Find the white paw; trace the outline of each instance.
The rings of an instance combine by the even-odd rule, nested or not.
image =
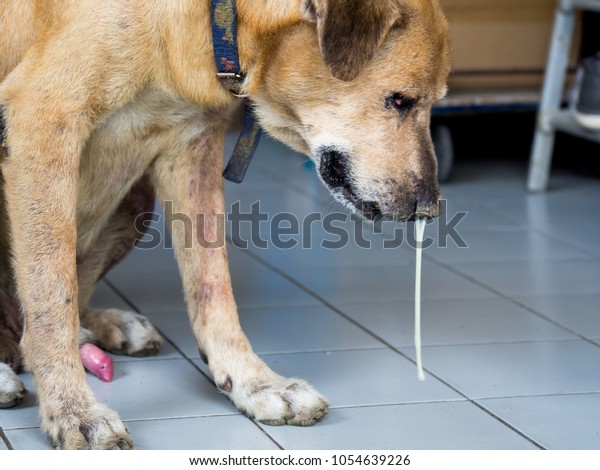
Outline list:
[[[3,363],[0,363],[0,408],[8,408],[19,404],[25,396],[27,392],[23,383],[13,370],[7,365]]]
[[[162,337],[145,317],[136,313],[114,309],[100,310],[95,309],[86,313],[82,321],[83,328],[90,333],[84,335],[108,351],[117,354],[125,354],[131,356],[148,356],[157,354],[163,341]]]
[[[252,416],[262,422],[269,425],[287,425],[310,426],[323,419],[328,412],[328,401],[309,384],[301,379],[279,377],[271,383],[254,386],[245,396],[240,398],[246,402],[247,409],[251,411]]]
[[[219,374],[222,378],[217,384],[218,388],[231,399],[238,409],[248,416],[270,425],[281,425],[286,424],[304,426],[310,426],[323,419],[328,412],[329,402],[309,384],[304,380],[293,378],[284,378],[271,371],[267,366],[260,362],[260,367],[249,367],[242,373],[237,375],[229,374],[225,375]],[[252,371],[257,371],[253,375]]]

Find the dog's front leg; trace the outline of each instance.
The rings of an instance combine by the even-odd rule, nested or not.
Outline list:
[[[4,109],[7,156],[1,164],[10,223],[13,262],[19,298],[24,316],[24,330],[21,343],[26,368],[32,373],[37,389],[43,428],[55,446],[64,449],[82,449],[131,448],[131,442],[127,431],[116,413],[97,402],[87,382],[78,349],[79,322],[77,304],[76,241],[76,192],[81,148],[89,131],[90,119],[82,112],[59,110],[61,104],[47,96],[37,96],[30,89],[28,96],[13,96]]]
[[[328,412],[328,402],[303,380],[283,378],[271,371],[253,351],[240,326],[231,286],[224,235],[224,203],[222,170],[223,148],[223,131],[206,131],[183,148],[175,149],[158,159],[154,168],[154,180],[160,200],[173,205],[165,211],[167,215],[178,213],[170,222],[176,254],[182,276],[191,325],[204,360],[208,363],[218,388],[244,413],[269,424],[284,424],[309,425],[319,420]]]

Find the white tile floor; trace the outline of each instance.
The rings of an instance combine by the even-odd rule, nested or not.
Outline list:
[[[168,340],[158,357],[140,359],[117,357],[115,381],[106,385],[90,375],[90,383],[100,400],[120,412],[140,449],[600,449],[600,182],[554,171],[550,193],[530,196],[524,191],[525,166],[480,161],[457,167],[453,180],[442,188],[448,201],[447,221],[460,211],[469,212],[456,229],[469,248],[458,248],[450,238],[446,248],[432,246],[425,251],[423,324],[424,360],[428,378],[423,384],[416,379],[412,333],[413,321],[414,251],[406,244],[393,250],[382,247],[400,225],[385,224],[380,235],[365,224],[365,236],[373,245],[367,250],[352,242],[343,249],[330,250],[319,246],[323,239],[337,240],[316,222],[309,237],[313,248],[229,248],[233,280],[242,324],[257,352],[279,373],[306,378],[331,400],[331,412],[325,420],[310,428],[268,427],[243,417],[213,386],[188,326],[178,273],[170,249],[136,250],[101,283],[95,297],[96,305],[136,309],[148,316]],[[293,213],[301,222],[311,213],[343,212],[334,204],[302,157],[266,138],[242,186],[227,184],[228,205],[240,200],[245,211],[257,200],[270,217],[279,212]],[[50,447],[38,428],[35,391],[17,408],[0,411],[0,446],[22,449],[44,449]],[[429,225],[426,232],[440,244],[441,223]],[[258,233],[267,239],[270,225],[263,222]],[[251,228],[242,226],[241,236],[249,236]],[[351,229],[353,221],[334,224]],[[31,390],[30,377],[23,377]]]

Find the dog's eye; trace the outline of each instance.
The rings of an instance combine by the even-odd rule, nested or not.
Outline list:
[[[394,93],[386,99],[386,107],[396,109],[403,112],[409,111],[416,104],[417,100],[412,98],[409,98],[399,93]]]

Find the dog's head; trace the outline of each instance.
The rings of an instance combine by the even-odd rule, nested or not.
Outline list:
[[[256,112],[264,128],[275,137],[294,148],[307,154],[314,160],[321,178],[336,198],[370,219],[386,216],[403,221],[417,215],[431,217],[439,216],[437,166],[429,129],[431,105],[445,94],[449,65],[449,37],[447,24],[436,0],[302,0],[303,20],[285,29],[269,39],[268,62],[260,74],[259,84],[253,94],[256,104]]]

